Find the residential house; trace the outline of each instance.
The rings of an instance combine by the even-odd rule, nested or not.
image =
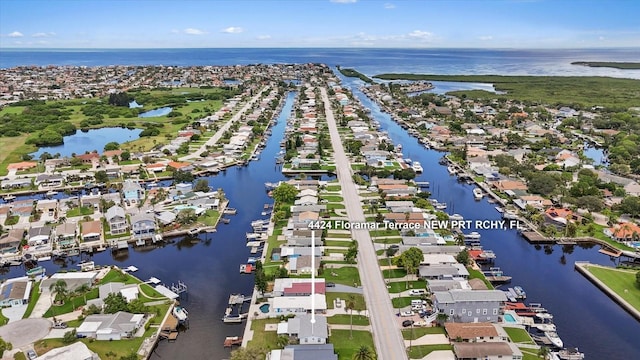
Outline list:
[[[338,358],[334,351],[333,344],[317,344],[315,345],[288,345],[283,349],[272,350],[267,356],[267,360],[298,360],[296,359],[305,360],[337,360]]]
[[[78,341],[69,345],[53,349],[39,356],[37,360],[67,360],[71,359],[84,360],[100,360],[99,356],[88,348],[83,342]]]
[[[99,162],[100,155],[96,152],[92,152],[87,154],[76,155],[75,158],[77,158],[81,160],[83,164],[92,164],[95,162]]]
[[[569,221],[573,221],[578,220],[578,216],[571,210],[567,208],[558,208],[552,207],[545,210],[545,222],[549,223],[558,227],[564,227]]]
[[[104,284],[99,287],[99,298],[104,300],[110,294],[115,294],[119,293],[124,296],[128,303],[129,302],[138,298],[139,291],[137,284],[126,284],[118,282],[111,282]]]
[[[442,292],[434,292],[433,297],[433,306],[438,312],[443,313],[449,316],[450,321],[459,322],[498,322],[504,303],[507,299],[503,291],[499,290],[451,290]]]
[[[463,264],[455,263],[457,264],[442,264],[426,266],[423,265],[418,267],[418,276],[422,279],[428,280],[435,279],[467,279],[469,276],[469,272]]]
[[[290,274],[298,275],[305,274],[313,274],[317,275],[320,267],[320,259],[316,256],[315,262],[312,255],[303,255],[301,256],[289,257],[289,260],[286,266]]]
[[[628,222],[618,223],[616,226],[604,230],[605,234],[615,240],[620,241],[640,241],[640,226],[634,223]]]
[[[11,229],[6,233],[2,234],[0,237],[0,253],[4,254],[7,253],[13,253],[18,251],[20,247],[21,242],[24,236],[24,229]]]
[[[54,239],[57,243],[58,248],[62,248],[75,246],[76,242],[77,230],[77,224],[70,222],[65,222],[56,226],[54,230]]]
[[[136,180],[126,179],[123,184],[122,191],[123,196],[125,201],[132,203],[136,203],[140,201],[144,194],[144,190]]]
[[[81,239],[83,242],[96,241],[100,241],[102,238],[102,222],[98,220],[91,221],[80,223],[81,231]]]
[[[324,313],[327,308],[326,299],[324,294],[313,294],[315,295],[301,296],[281,296],[272,298],[272,305],[274,313],[283,314],[310,313],[314,308],[316,313]]]
[[[156,226],[155,221],[153,214],[148,214],[139,214],[131,216],[131,224],[132,234],[135,239],[145,239],[152,238],[155,234],[155,230]]]
[[[127,219],[126,216],[125,211],[121,206],[115,205],[108,209],[105,215],[105,218],[109,226],[109,230],[111,235],[116,235],[126,233],[128,229]]]
[[[27,235],[27,242],[29,246],[34,246],[39,245],[48,244],[51,239],[52,232],[52,228],[48,225],[43,225],[45,226],[33,227],[29,229]]]
[[[448,322],[444,324],[445,330],[449,339],[459,342],[509,342],[509,337],[501,325],[490,323],[460,323]]]
[[[34,184],[43,188],[52,188],[61,186],[64,182],[64,178],[62,175],[54,174],[38,174],[35,179]]]
[[[121,311],[114,314],[102,314],[88,315],[80,326],[76,330],[77,335],[98,340],[119,340],[133,337],[138,329],[144,325],[144,314],[133,314]]]
[[[311,315],[307,314],[299,314],[292,318],[289,318],[287,322],[282,322],[278,324],[277,335],[287,335],[291,339],[298,342],[300,345],[315,344],[325,344],[328,337],[327,317],[321,315],[315,316],[315,322],[311,323]]]
[[[523,355],[520,349],[514,343],[508,342],[483,342],[479,343],[459,342],[453,342],[453,349],[456,359],[461,360],[518,360],[523,359]]]
[[[272,293],[274,297],[287,296],[309,296],[312,292],[312,283],[311,279],[297,278],[278,278],[275,279]],[[326,291],[325,279],[321,278],[316,278],[315,283],[314,293],[324,295]]]
[[[29,302],[30,293],[32,285],[31,281],[16,279],[10,279],[0,285],[0,308],[27,305]]]
[[[32,178],[18,178],[16,179],[4,180],[0,183],[0,187],[3,189],[14,189],[31,186],[32,182]]]

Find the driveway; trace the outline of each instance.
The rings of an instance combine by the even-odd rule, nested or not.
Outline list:
[[[4,340],[11,343],[14,348],[20,348],[33,343],[43,338],[49,334],[52,324],[50,320],[39,318],[41,319],[23,319],[0,327],[0,337]]]
[[[335,287],[326,287],[326,292],[341,292],[348,293],[363,294],[363,289],[361,288],[350,286],[339,284],[335,284]]]

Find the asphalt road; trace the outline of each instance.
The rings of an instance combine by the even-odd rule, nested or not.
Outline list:
[[[395,314],[382,274],[378,265],[377,258],[372,240],[368,231],[361,229],[352,231],[352,236],[358,243],[358,262],[361,281],[373,332],[373,337],[378,359],[385,360],[408,359],[405,346]],[[344,150],[327,93],[325,88],[320,88],[324,104],[327,122],[333,148],[337,175],[340,183],[349,221],[354,222],[365,222],[365,218],[357,191],[352,178],[351,166]]]

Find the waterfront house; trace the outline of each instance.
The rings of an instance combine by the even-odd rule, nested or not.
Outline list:
[[[303,196],[295,200],[294,204],[300,206],[313,205],[317,204],[318,200],[318,198],[313,196]]]
[[[314,294],[316,295],[300,296],[281,296],[272,298],[273,311],[278,314],[310,313],[314,308],[316,313],[324,313],[327,308],[325,294]],[[314,306],[311,305],[315,302]]]
[[[30,293],[32,285],[32,282],[22,278],[9,279],[0,285],[0,308],[27,305],[29,302]]]
[[[62,175],[54,174],[38,174],[35,179],[34,184],[42,188],[52,188],[62,186],[64,182],[64,178]]]
[[[144,194],[144,191],[138,182],[134,180],[128,179],[124,181],[122,188],[122,193],[125,201],[127,201],[133,204],[138,202]]]
[[[315,316],[315,323],[311,323],[311,315],[307,314],[299,314],[294,317],[287,320],[287,322],[282,322],[278,324],[277,333],[279,335],[287,335],[290,339],[302,345],[313,344],[325,344],[328,337],[327,317],[321,315]]]
[[[77,155],[74,157],[81,160],[83,164],[91,164],[99,162],[100,155],[96,152],[93,152],[85,154]]]
[[[14,253],[18,251],[22,240],[24,236],[24,229],[11,229],[6,233],[2,234],[0,237],[0,253],[4,254],[7,253]]]
[[[60,248],[70,247],[76,245],[77,228],[77,224],[70,222],[66,222],[56,226],[54,230],[54,241],[57,242],[57,246]]]
[[[438,280],[435,279],[431,280],[427,280],[426,284],[426,288],[430,294],[439,291],[447,291],[451,290],[458,289],[472,290],[472,287],[466,279],[448,279]]]
[[[66,360],[70,359],[93,360],[100,360],[99,356],[88,348],[83,342],[78,341],[69,345],[52,349],[38,357],[39,360]]]
[[[311,359],[316,360],[337,360],[338,358],[334,351],[333,344],[327,344],[303,345],[288,345],[283,349],[272,350],[267,356],[267,360],[307,360]]]
[[[83,242],[98,241],[102,239],[102,222],[98,220],[91,221],[80,223],[81,231],[81,238]]]
[[[309,296],[312,292],[312,279],[296,278],[276,278],[274,282],[272,293],[274,297],[285,296]],[[326,291],[325,279],[316,277],[314,293],[324,295]]]
[[[433,292],[433,306],[435,311],[448,315],[450,321],[459,322],[498,322],[504,304],[507,300],[503,291],[499,290],[451,290],[442,292]]]
[[[31,186],[32,182],[32,178],[15,178],[17,179],[3,180],[0,184],[0,188],[5,189],[16,189]]]
[[[462,342],[509,342],[509,337],[501,325],[490,323],[462,323],[447,322],[444,325],[447,336],[453,341]]]
[[[451,265],[458,264],[458,262],[454,256],[445,254],[423,254],[423,259],[420,263],[420,265],[428,266],[443,265]]]
[[[27,170],[36,167],[38,163],[34,161],[25,161],[16,163],[11,163],[7,166],[7,170],[12,171],[12,170],[17,171]]]
[[[460,342],[453,342],[453,349],[456,359],[465,360],[518,360],[523,359],[523,355],[519,348],[514,343],[508,342],[482,342],[478,343]]]
[[[40,212],[42,216],[41,220],[45,221],[50,220],[52,221],[56,219],[57,215],[58,205],[58,199],[44,199],[42,200],[38,200],[36,204],[36,210]]]
[[[127,303],[131,302],[133,300],[138,298],[139,290],[137,284],[126,284],[118,282],[110,282],[105,284],[104,284],[99,287],[99,298],[103,300],[107,298],[109,294],[120,294],[126,299]]]
[[[5,224],[6,221],[10,214],[11,210],[11,206],[9,205],[0,205],[0,224]]]
[[[295,256],[289,257],[289,261],[285,266],[289,272],[289,274],[296,275],[313,274],[317,275],[320,267],[320,259],[316,257],[314,265],[312,268],[312,255],[301,255],[299,256]]]
[[[620,241],[640,241],[640,226],[634,223],[628,222],[622,222],[613,227],[604,230],[605,234],[615,240]]]
[[[139,214],[131,216],[131,224],[132,234],[135,239],[145,239],[152,238],[155,233],[155,226],[156,228],[155,220],[153,214],[148,214]]]
[[[144,314],[133,314],[121,311],[114,314],[102,314],[88,315],[80,326],[76,329],[77,335],[98,340],[119,340],[133,337],[138,329],[144,325]]]
[[[545,212],[545,221],[550,224],[554,225],[557,227],[564,227],[570,221],[574,221],[579,220],[578,215],[574,214],[573,211],[567,208],[561,208],[549,207]]]
[[[39,287],[41,293],[45,293],[49,292],[51,285],[56,283],[57,281],[61,280],[65,282],[67,286],[67,291],[74,291],[84,285],[91,287],[96,280],[98,273],[97,271],[77,272],[79,271],[72,271],[64,273],[59,272],[54,274],[47,278],[42,280]]]
[[[48,225],[43,225],[45,226],[33,227],[28,230],[27,238],[27,242],[29,246],[34,246],[39,245],[48,244],[51,239],[52,232],[52,228]]]
[[[125,211],[121,206],[115,205],[108,209],[105,215],[105,218],[109,226],[109,230],[111,235],[116,235],[126,233],[128,229],[127,219],[126,218]]]
[[[469,276],[469,272],[463,264],[455,263],[457,264],[442,264],[426,266],[424,265],[419,266],[418,271],[418,276],[422,279],[428,280],[435,279],[467,279]]]

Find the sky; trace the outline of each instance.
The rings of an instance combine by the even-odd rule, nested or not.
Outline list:
[[[0,0],[0,48],[137,48],[326,47],[393,48],[577,48],[640,47],[640,0],[379,0],[153,0]]]

